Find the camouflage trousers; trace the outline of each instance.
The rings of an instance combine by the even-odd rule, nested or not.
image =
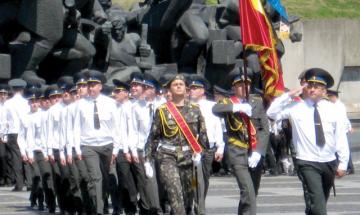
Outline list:
[[[171,206],[172,214],[180,215],[184,215],[192,209],[193,195],[192,185],[193,173],[191,155],[192,157],[192,151],[180,152],[176,152],[160,148],[157,153],[157,160],[159,164],[160,172],[160,176],[162,180],[165,184],[165,188],[167,192],[170,205]]]

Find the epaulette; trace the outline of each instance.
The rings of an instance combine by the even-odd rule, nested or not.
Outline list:
[[[166,103],[163,104],[158,107],[160,109],[166,109]]]
[[[192,107],[199,107],[199,104],[191,102],[190,105]]]

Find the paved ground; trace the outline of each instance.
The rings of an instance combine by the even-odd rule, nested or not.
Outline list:
[[[304,214],[304,204],[301,185],[297,177],[283,176],[275,177],[263,177],[258,198],[258,214],[280,214],[293,215]],[[233,177],[212,177],[211,184],[207,201],[207,214],[221,214],[225,215],[236,214],[239,195],[237,185]],[[336,181],[336,187],[337,197],[331,196],[328,205],[329,215],[339,214],[340,215],[360,215],[360,174],[357,173],[353,175],[349,175],[342,179]],[[29,194],[28,192],[15,193],[10,191],[11,188],[0,188],[0,215],[10,215],[8,214],[24,215],[47,214],[45,213],[40,213],[30,208],[28,200]],[[356,166],[360,169],[360,162]]]
[[[261,183],[259,194],[257,201],[258,205],[258,214],[262,215],[269,214],[276,214],[297,215],[304,214],[304,203],[301,185],[297,177],[283,176],[275,177],[263,177]],[[360,130],[358,130],[349,137],[352,143],[353,160],[355,164],[355,174],[347,176],[341,179],[336,180],[336,189],[337,197],[331,195],[328,204],[328,215],[360,215]],[[206,203],[207,209],[207,214],[226,215],[236,215],[239,196],[239,191],[234,177],[212,177],[211,179],[209,192]],[[28,199],[29,197],[29,192],[22,192],[18,193],[10,192],[11,188],[0,188],[0,215],[33,215],[44,214],[30,208]]]

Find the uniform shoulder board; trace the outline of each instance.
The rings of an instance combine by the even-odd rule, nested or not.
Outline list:
[[[161,109],[165,109],[166,107],[166,103],[162,104],[157,108]]]
[[[191,102],[191,104],[190,102],[191,107],[199,107],[199,104]]]

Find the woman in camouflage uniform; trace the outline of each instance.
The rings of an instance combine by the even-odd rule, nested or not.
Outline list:
[[[193,173],[192,168],[194,163],[200,163],[201,157],[201,153],[194,153],[191,146],[184,135],[182,131],[169,111],[167,104],[162,104],[156,111],[151,129],[145,148],[145,154],[146,160],[145,167],[147,175],[151,177],[152,169],[149,162],[153,159],[156,159],[160,167],[160,176],[165,185],[172,210],[172,214],[181,215],[191,213],[193,197],[192,187]],[[207,148],[208,144],[204,120],[200,112],[198,105],[191,103],[185,99],[186,91],[186,83],[183,75],[177,75],[169,81],[168,86],[172,96],[172,102],[180,113],[195,137],[197,137],[198,142],[202,149]]]

